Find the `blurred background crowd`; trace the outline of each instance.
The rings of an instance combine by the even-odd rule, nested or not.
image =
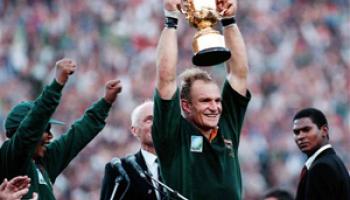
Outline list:
[[[78,156],[57,180],[54,188],[58,200],[67,200],[98,199],[105,165],[114,156],[122,157],[138,150],[139,144],[129,131],[131,110],[138,104],[152,97],[154,89],[156,47],[164,20],[161,0],[14,0],[6,1],[0,3],[0,121],[2,125],[7,114],[13,105],[21,101],[35,98],[44,86],[52,80],[55,61],[64,57],[73,58],[78,64],[78,70],[65,88],[62,100],[54,117],[66,122],[66,126],[53,128],[56,138],[68,129],[70,124],[81,115],[88,106],[103,95],[104,83],[108,80],[116,77],[122,80],[123,90],[109,116],[107,126]],[[238,23],[247,45],[250,66],[249,87],[253,96],[247,111],[239,152],[243,176],[245,200],[259,199],[266,190],[272,187],[283,187],[295,193],[298,176],[305,159],[294,143],[292,129],[292,116],[300,108],[314,106],[324,111],[329,120],[331,143],[350,170],[350,66],[350,8],[348,0],[247,0],[239,2]],[[191,44],[195,29],[190,27],[185,20],[181,17],[178,31],[180,52],[179,72],[191,65],[192,48]],[[206,68],[220,81],[225,77],[223,66]],[[0,144],[6,139],[3,128],[1,129]]]

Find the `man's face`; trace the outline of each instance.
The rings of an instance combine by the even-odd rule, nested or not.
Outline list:
[[[327,133],[328,130],[326,126],[321,127],[321,129],[318,128],[316,124],[312,122],[312,120],[308,117],[303,117],[305,118],[295,119],[293,125],[294,139],[297,145],[301,151],[309,156],[311,155],[325,143],[327,137],[328,131]]]
[[[42,137],[39,143],[37,144],[34,157],[36,160],[36,158],[40,158],[44,157],[45,153],[47,149],[47,146],[50,142],[53,137],[52,133],[47,129],[42,136]]]
[[[204,131],[207,131],[217,127],[222,111],[222,107],[220,90],[218,86],[213,82],[205,82],[201,80],[198,80],[193,83],[190,93],[191,98],[191,102],[183,101],[182,107],[186,113],[188,119],[194,123],[197,127]]]
[[[153,146],[153,142],[151,133],[151,129],[153,122],[153,104],[149,103],[150,104],[145,104],[140,110],[138,114],[137,121],[136,125],[132,126],[132,131],[133,135],[140,139],[141,144],[148,146]]]

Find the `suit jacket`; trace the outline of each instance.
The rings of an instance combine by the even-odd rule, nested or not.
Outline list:
[[[296,198],[296,200],[350,200],[350,180],[349,173],[344,164],[341,160],[336,154],[333,148],[329,148],[320,153],[315,159],[304,177],[299,183]]]
[[[126,158],[122,158],[121,161],[123,167],[128,175],[130,179],[130,184],[129,188],[124,197],[123,200],[157,200],[154,188],[153,189],[152,183],[150,179],[147,181],[139,175],[135,169],[127,162],[126,163]],[[110,200],[115,184],[116,177],[120,175],[118,171],[114,168],[111,163],[107,163],[105,167],[105,174],[103,180],[100,198],[100,200]],[[124,180],[122,180],[119,185],[117,191],[115,195],[114,200],[119,200],[121,196],[125,190],[127,186],[127,182]],[[136,161],[142,169],[148,171],[147,166],[145,161],[140,151],[135,154]]]

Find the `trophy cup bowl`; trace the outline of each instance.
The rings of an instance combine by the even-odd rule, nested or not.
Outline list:
[[[224,37],[216,30],[212,28],[219,20],[220,16],[216,8],[216,0],[182,0],[182,6],[181,11],[186,17],[190,24],[199,30],[197,31],[193,38],[192,47],[194,54],[192,58],[192,63],[197,66],[210,66],[219,64],[224,62],[231,57],[231,53],[225,46]]]

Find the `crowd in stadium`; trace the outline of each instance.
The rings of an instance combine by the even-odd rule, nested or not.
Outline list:
[[[99,199],[104,166],[114,156],[120,157],[136,152],[139,147],[137,141],[130,133],[130,112],[137,105],[153,96],[155,81],[155,69],[156,47],[164,22],[162,0],[90,0],[86,1],[72,0],[48,0],[44,1],[28,0],[26,1],[10,1],[6,6],[0,3],[0,7],[3,12],[0,19],[0,124],[4,123],[5,118],[12,106],[21,101],[36,98],[43,86],[53,79],[55,61],[66,56],[73,59],[78,63],[78,69],[63,92],[63,97],[54,117],[65,122],[65,126],[53,126],[55,137],[66,131],[67,127],[94,101],[102,94],[105,82],[116,77],[122,81],[123,89],[114,106],[104,130],[86,147],[57,180],[54,188],[57,199]],[[239,151],[244,191],[244,199],[251,200],[258,199],[264,192],[273,187],[282,187],[295,192],[300,169],[305,160],[293,140],[292,125],[293,114],[302,107],[316,107],[324,111],[329,121],[331,143],[350,170],[350,93],[350,31],[349,2],[345,0],[326,1],[316,0],[248,0],[239,2],[239,9],[237,20],[247,46],[250,70],[249,75],[249,89],[252,94],[244,124]],[[192,49],[192,38],[196,31],[182,16],[178,29],[179,45],[179,54],[178,72],[191,65]],[[224,75],[223,65],[205,68],[221,79]],[[1,129],[0,144],[6,139],[5,132]]]

